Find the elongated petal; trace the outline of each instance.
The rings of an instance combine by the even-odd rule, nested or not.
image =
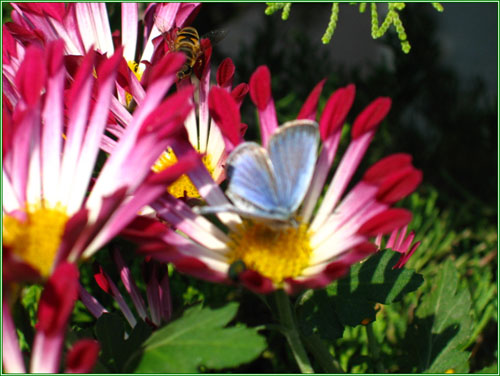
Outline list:
[[[4,370],[9,373],[24,373],[26,372],[23,359],[18,340],[15,326],[5,294],[2,303],[2,357]]]
[[[257,272],[252,270],[246,270],[239,274],[239,279],[242,284],[250,290],[256,293],[262,294],[266,294],[270,293],[275,290],[274,284],[270,279],[263,276]]]
[[[309,95],[298,114],[296,119],[303,119],[316,120],[316,113],[319,100],[323,87],[327,79],[323,79],[318,83]]]
[[[91,372],[93,368],[97,361],[100,347],[98,342],[94,340],[90,339],[82,339],[75,343],[71,349],[67,356],[66,363],[66,372],[71,373],[87,373]]]
[[[43,50],[33,46],[27,49],[25,57],[19,69],[15,79],[16,81],[16,85],[20,93],[27,104],[31,106],[35,104],[40,98],[41,91],[46,79],[46,70],[44,66],[44,60]]]
[[[393,209],[388,209],[381,213],[374,216],[364,223],[358,231],[359,234],[363,234],[369,236],[374,236],[381,233],[388,233],[395,229],[403,226],[407,224],[411,221],[412,216],[410,212],[404,209],[396,208],[391,208]]]
[[[328,100],[322,113],[320,121],[320,134],[323,141],[324,141],[336,132],[342,126],[349,111],[353,103],[355,94],[355,86],[351,84],[334,92]]]
[[[265,66],[260,66],[252,75],[249,82],[250,88],[250,96],[253,102],[256,106],[258,108],[262,140],[262,144],[265,148],[269,139],[278,126],[274,103],[271,94],[271,77],[269,69]]]
[[[209,94],[209,106],[210,114],[221,130],[223,135],[229,142],[225,147],[230,151],[241,142],[240,131],[239,133],[240,121],[240,116],[239,109],[235,101],[228,92],[218,87],[213,87]]]
[[[218,67],[216,75],[216,79],[218,86],[224,89],[229,90],[231,89],[234,75],[235,71],[235,66],[230,58],[225,58],[222,62]]]
[[[355,139],[368,132],[372,130],[379,125],[379,124],[385,117],[389,111],[391,106],[391,102],[390,98],[384,97],[380,97],[375,100],[364,109],[358,116],[355,120],[352,129],[352,138]]]
[[[124,47],[123,55],[127,61],[135,61],[136,48],[137,44],[138,28],[138,3],[122,3],[121,6],[121,22],[122,44]]]

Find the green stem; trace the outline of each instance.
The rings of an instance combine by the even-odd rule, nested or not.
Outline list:
[[[372,323],[369,324],[365,326],[368,340],[368,346],[371,354],[375,363],[376,372],[379,373],[384,373],[386,372],[381,361],[380,360],[380,350],[373,330]]]
[[[330,352],[321,339],[317,335],[313,334],[304,338],[306,345],[310,351],[314,356],[323,369],[325,373],[335,373],[333,374],[345,373],[336,359],[334,359]]]
[[[278,312],[279,320],[284,329],[284,334],[289,344],[295,359],[302,373],[315,373],[311,365],[304,347],[301,341],[299,331],[293,314],[288,296],[283,290],[277,290],[275,293],[275,298]]]

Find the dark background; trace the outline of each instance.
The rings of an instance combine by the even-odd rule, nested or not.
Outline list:
[[[341,2],[337,28],[330,43],[324,46],[320,39],[327,26],[331,8],[331,4],[293,4],[288,21],[281,20],[281,11],[269,16],[264,15],[265,4],[237,3],[204,3],[194,24],[202,34],[213,29],[226,29],[229,33],[214,49],[215,64],[228,56],[236,63],[236,83],[247,82],[257,66],[264,64],[269,65],[273,80],[273,95],[277,104],[279,122],[283,122],[295,116],[310,90],[323,78],[328,78],[323,94],[324,100],[338,87],[353,82],[357,88],[355,103],[348,121],[352,121],[356,113],[377,96],[390,96],[394,102],[386,124],[380,130],[366,158],[377,159],[392,152],[410,152],[414,157],[414,163],[424,171],[425,183],[439,188],[441,206],[466,204],[472,216],[487,217],[489,221],[496,222],[497,212],[497,81],[498,12],[496,3],[443,3],[444,12],[439,13],[428,3],[409,4],[399,13],[412,47],[408,55],[401,51],[400,43],[392,26],[382,38],[373,40],[370,34],[371,23],[369,8],[361,15],[357,7]],[[243,121],[249,125],[249,138],[258,137],[253,106],[248,98],[243,108]],[[383,15],[378,13],[381,24]]]

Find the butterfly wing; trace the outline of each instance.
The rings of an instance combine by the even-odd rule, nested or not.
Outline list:
[[[278,207],[278,197],[274,172],[266,150],[259,145],[253,142],[246,142],[238,146],[230,155],[226,161],[226,165],[229,182],[226,193],[236,207],[239,213],[245,216],[261,218],[278,219],[284,218],[283,214],[276,210]]]
[[[269,142],[268,148],[276,183],[277,200],[278,206],[282,211],[292,213],[296,211],[304,198],[310,184],[314,171],[317,158],[317,152],[319,140],[319,133],[317,123],[312,120],[299,120],[291,121],[284,124],[274,133]]]

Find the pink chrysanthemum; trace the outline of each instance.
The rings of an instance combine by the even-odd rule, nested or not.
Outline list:
[[[118,64],[121,58],[121,50],[95,68],[96,54],[92,51],[86,54],[68,92],[64,90],[66,72],[63,62],[63,42],[57,41],[48,45],[45,51],[33,46],[27,49],[15,81],[19,98],[15,105],[5,100],[3,115],[3,217],[4,281],[22,278],[18,271],[31,269],[46,278],[58,263],[65,260],[75,261],[81,256],[89,257],[127,225],[140,209],[162,193],[165,185],[174,180],[199,158],[192,154],[161,174],[152,174],[150,167],[166,147],[180,137],[186,137],[182,124],[191,108],[188,99],[192,91],[188,88],[161,102],[175,79],[175,74],[183,60],[175,55],[168,56],[156,66],[154,78],[149,85],[144,106],[137,110],[115,148],[104,164],[98,176],[93,176],[99,151],[100,142],[105,130]]]
[[[377,98],[358,115],[352,126],[350,144],[338,165],[326,192],[319,204],[320,196],[335,156],[345,118],[354,100],[354,86],[350,85],[332,93],[320,117],[319,128],[322,145],[309,189],[297,213],[299,225],[277,229],[262,222],[249,220],[229,212],[219,212],[217,216],[227,230],[222,230],[207,219],[194,213],[190,207],[167,194],[152,204],[159,217],[171,225],[171,228],[142,217],[136,220],[130,235],[150,235],[150,242],[142,247],[142,251],[158,259],[174,263],[179,270],[207,280],[230,283],[236,269],[238,280],[252,290],[265,294],[281,287],[290,293],[306,288],[320,288],[347,272],[351,264],[359,261],[378,249],[372,241],[377,234],[386,234],[407,224],[411,218],[411,212],[391,207],[394,203],[413,191],[420,182],[423,174],[412,166],[410,155],[398,154],[386,157],[368,169],[361,180],[348,193],[344,193],[379,125],[389,111],[391,100],[387,98]],[[250,82],[250,95],[258,110],[263,147],[267,145],[274,132],[279,129],[270,84],[271,80],[268,68],[262,65],[252,76]],[[220,88],[212,88],[209,103],[212,116],[221,129],[228,151],[241,142],[239,109],[232,97]],[[201,165],[187,173],[209,206],[220,207],[227,206],[230,202]],[[312,92],[299,113],[298,119],[315,119],[318,99],[325,81],[321,81]]]
[[[151,67],[157,46],[161,43],[164,34],[177,27],[183,27],[191,22],[199,10],[201,3],[150,3],[145,11],[143,19],[139,20],[139,3],[121,3],[121,28],[118,37],[111,31],[106,3],[11,3],[14,9],[11,15],[12,21],[3,25],[4,39],[9,47],[4,53],[4,64],[6,55],[10,55],[7,71],[7,79],[12,82],[15,75],[17,63],[23,57],[23,50],[27,45],[36,44],[41,46],[58,39],[64,39],[64,54],[71,56],[82,56],[91,49],[109,57],[113,55],[118,46],[124,46],[121,50],[126,63],[121,72],[123,80],[117,81],[118,99],[124,105],[129,105],[132,90],[136,95],[145,94],[139,89],[141,78],[147,67]],[[140,20],[144,27],[143,35],[139,35]],[[156,61],[162,58],[165,54],[157,54]],[[143,49],[138,51],[138,40]]]

